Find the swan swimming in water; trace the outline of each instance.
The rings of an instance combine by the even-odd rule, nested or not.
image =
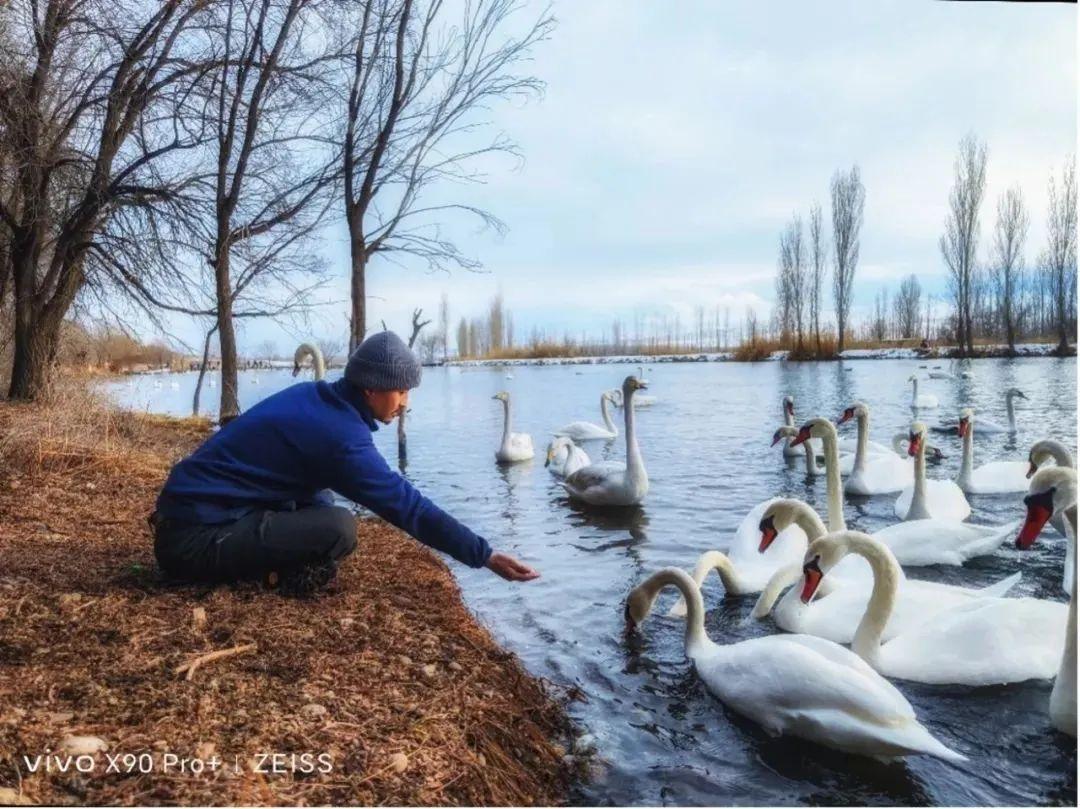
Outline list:
[[[963,491],[972,494],[998,494],[1027,491],[1028,487],[1028,478],[1029,464],[1021,461],[992,461],[973,469],[973,435],[976,423],[974,412],[971,408],[965,408],[961,413],[958,429],[963,442],[962,464],[956,482]]]
[[[627,376],[623,383],[622,389],[626,406],[624,410],[624,434],[626,445],[626,463],[593,463],[574,472],[563,481],[563,486],[571,497],[592,505],[607,506],[625,506],[639,504],[648,492],[649,482],[636,436],[633,398],[636,391],[648,386],[633,376]]]
[[[851,473],[844,485],[844,491],[849,494],[862,495],[885,494],[900,491],[914,480],[913,466],[910,462],[900,458],[889,450],[881,454],[871,454],[867,449],[870,415],[869,406],[862,402],[857,402],[845,410],[837,423],[842,424],[854,417],[858,425],[858,443]]]
[[[294,363],[292,375],[294,377],[298,376],[306,359],[311,358],[315,381],[321,380],[325,377],[326,369],[326,365],[322,352],[319,347],[311,343],[305,342],[299,345],[294,354]]]
[[[549,445],[546,457],[545,465],[554,476],[564,477],[590,464],[589,456],[569,438],[565,436],[557,436]]]
[[[929,754],[952,762],[966,759],[941,743],[919,722],[910,704],[896,688],[845,648],[816,637],[801,635],[771,635],[720,646],[707,637],[704,627],[704,606],[700,592],[686,572],[668,567],[653,574],[629,593],[625,609],[627,623],[637,627],[649,615],[659,591],[668,586],[677,587],[688,605],[684,647],[696,673],[708,690],[728,707],[762,726],[770,735],[790,735],[849,753],[882,757]]]
[[[938,398],[932,394],[919,394],[919,378],[914,374],[910,376],[908,381],[912,383],[913,387],[911,405],[914,408],[935,408],[939,406]]]
[[[601,411],[604,427],[593,423],[584,421],[577,421],[565,425],[554,432],[554,436],[565,436],[575,441],[594,440],[610,440],[616,438],[618,434],[617,428],[610,416],[607,406],[612,399],[610,392],[606,391],[601,395],[600,402]]]
[[[927,442],[926,437],[927,429],[924,423],[915,422],[911,425],[908,442],[908,454],[914,457],[914,483],[902,491],[894,505],[894,513],[902,520],[922,520],[930,518],[959,522],[970,516],[971,508],[961,488],[952,480],[927,480],[925,467]]]
[[[1071,452],[1061,442],[1054,439],[1043,439],[1033,444],[1029,452],[1028,458],[1029,466],[1027,475],[1029,479],[1048,461],[1053,460],[1058,467],[1069,468],[1075,468],[1075,463]],[[1061,536],[1068,536],[1063,515],[1056,512],[1050,519],[1050,523]],[[1071,566],[1067,558],[1064,588],[1067,594],[1071,592]],[[1072,544],[1067,546],[1067,553],[1071,553]]]
[[[873,589],[852,640],[852,650],[885,676],[933,684],[996,685],[1054,677],[1063,652],[1067,609],[1062,603],[1032,598],[975,598],[934,611],[929,619],[895,633],[891,639],[884,637],[898,603],[898,594],[915,582],[906,581],[894,555],[883,543],[867,534],[851,530],[827,534],[811,542],[805,557],[801,601],[810,605],[823,579],[848,553],[860,555],[870,564],[874,577]],[[941,597],[919,599],[924,610],[943,606]],[[825,602],[837,596],[833,592]]]
[[[1077,498],[1075,470],[1062,466],[1041,470],[1032,478],[1028,495],[1025,499],[1026,514],[1024,525],[1015,543],[1019,549],[1026,550],[1034,543],[1051,514],[1063,515],[1072,552],[1067,558],[1069,566],[1075,565],[1077,529]],[[1069,607],[1063,652],[1049,702],[1049,713],[1052,725],[1057,729],[1072,736],[1077,737],[1077,688],[1076,679],[1077,655],[1076,650],[1077,634],[1076,571],[1070,569]]]
[[[776,625],[787,631],[814,634],[839,643],[850,643],[856,637],[860,619],[871,596],[874,580],[872,564],[866,559],[853,555],[840,560],[823,583],[822,596],[807,604],[796,587],[780,598],[784,590],[804,577],[806,560],[778,570],[761,593],[752,613],[753,618],[762,619],[772,612]],[[1022,577],[1017,573],[985,588],[976,589],[906,578],[898,565],[896,575],[895,609],[887,619],[884,635],[886,640],[925,623],[939,610],[964,604],[970,600],[1005,595]],[[812,508],[798,500],[780,499],[767,510],[761,524],[761,546],[765,549],[776,532],[794,524],[800,525],[812,542],[827,534],[826,528]],[[885,544],[874,537],[880,546]]]
[[[504,391],[495,394],[492,398],[502,402],[504,410],[504,427],[501,444],[494,454],[498,463],[516,463],[532,459],[535,455],[531,436],[526,433],[515,433],[511,431],[511,421],[510,398],[508,392]]]

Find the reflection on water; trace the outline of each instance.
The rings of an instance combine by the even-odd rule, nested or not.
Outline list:
[[[786,460],[768,443],[781,420],[781,396],[793,394],[799,421],[817,415],[834,418],[857,398],[871,405],[871,438],[884,443],[910,425],[911,373],[921,373],[920,392],[936,394],[942,407],[917,414],[931,425],[956,418],[962,405],[1004,424],[1004,390],[1016,386],[1030,397],[1017,403],[1018,435],[975,435],[976,463],[1007,458],[1022,460],[1031,442],[1052,435],[1076,447],[1076,360],[1029,359],[974,361],[972,379],[928,380],[915,360],[796,364],[654,363],[646,371],[657,405],[638,411],[638,433],[650,478],[650,494],[639,509],[597,511],[576,506],[542,465],[550,430],[578,418],[599,422],[598,392],[617,385],[635,366],[519,367],[508,381],[500,368],[425,369],[423,386],[410,397],[408,477],[500,548],[541,570],[541,581],[512,586],[483,571],[454,567],[470,606],[533,672],[579,688],[589,699],[570,708],[595,739],[606,765],[595,782],[584,785],[580,801],[604,804],[1076,804],[1076,742],[1050,730],[1046,716],[1049,682],[987,689],[897,683],[924,722],[943,742],[971,757],[961,767],[922,757],[888,764],[839,754],[795,740],[772,738],[710,697],[683,657],[682,622],[663,616],[674,596],[667,591],[643,628],[627,634],[623,614],[623,597],[645,575],[667,564],[690,568],[702,550],[725,548],[734,529],[752,505],[778,494],[800,497],[825,511],[824,478],[807,481],[802,458]],[[1023,569],[1018,594],[1060,600],[1065,540],[1047,532],[1030,553],[1007,547],[965,566],[912,569],[912,576],[980,587]],[[772,622],[748,620],[755,596],[725,598],[716,576],[704,584],[708,634],[720,643],[776,632]],[[195,374],[173,376],[159,389],[148,376],[111,386],[126,403],[163,412],[188,413]],[[513,395],[515,429],[532,433],[538,458],[505,468],[493,462],[502,427],[502,409],[490,396],[504,388]],[[873,531],[893,522],[893,496],[847,499],[846,514],[853,527]],[[1006,522],[1021,517],[1020,496],[971,496],[974,522]],[[240,375],[243,406],[294,382],[287,371]],[[933,477],[955,477],[962,459],[958,437],[934,435],[946,458],[928,472]],[[584,445],[593,460],[624,458],[623,437]],[[396,431],[380,429],[376,441],[388,459],[396,459]],[[854,423],[841,430],[854,437]]]

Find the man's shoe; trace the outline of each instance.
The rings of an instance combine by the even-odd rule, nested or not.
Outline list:
[[[285,572],[281,573],[278,589],[282,595],[303,598],[308,598],[327,587],[337,574],[337,565],[333,561],[318,564],[307,565]]]

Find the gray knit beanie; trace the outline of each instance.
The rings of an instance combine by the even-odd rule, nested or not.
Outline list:
[[[421,378],[421,366],[411,349],[394,333],[388,330],[374,334],[363,341],[349,357],[344,374],[349,383],[362,390],[407,390],[419,386]]]

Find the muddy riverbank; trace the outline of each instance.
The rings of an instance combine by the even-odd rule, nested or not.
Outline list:
[[[0,794],[3,800],[58,804],[551,804],[565,801],[570,777],[563,746],[569,727],[559,694],[524,670],[467,610],[448,567],[426,549],[378,521],[361,521],[358,552],[348,560],[331,592],[315,600],[295,601],[257,587],[178,587],[162,581],[154,563],[146,517],[168,466],[205,436],[209,423],[104,412],[90,397],[75,392],[48,408],[0,403]],[[101,747],[89,772],[29,771],[37,756],[66,746]]]

